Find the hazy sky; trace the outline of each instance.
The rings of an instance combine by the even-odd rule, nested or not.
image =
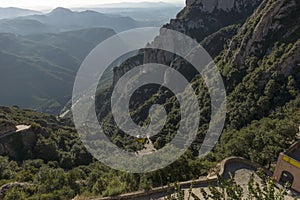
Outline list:
[[[95,5],[111,3],[128,2],[138,2],[149,1],[154,2],[154,1],[158,2],[162,0],[0,0],[0,7],[12,7],[33,8],[37,8],[41,9],[44,8],[67,7],[91,6]],[[163,0],[165,2],[172,3],[180,3],[184,4],[185,0]]]

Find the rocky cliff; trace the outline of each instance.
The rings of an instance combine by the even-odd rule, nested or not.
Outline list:
[[[186,7],[177,15],[176,19],[172,19],[169,24],[165,25],[165,27],[182,32],[198,40],[198,42],[202,41],[204,37],[218,30],[223,27],[230,25],[230,24],[243,23],[244,20],[252,14],[254,9],[260,4],[261,0],[186,0]]]
[[[260,7],[255,14],[250,17],[245,25],[241,29],[231,42],[229,48],[224,57],[224,62],[240,70],[247,68],[247,64],[246,59],[252,56],[260,57],[271,55],[276,48],[274,45],[275,42],[288,43],[296,42],[299,37],[299,32],[300,28],[299,21],[299,14],[297,14],[297,9],[299,9],[299,1],[265,1]],[[297,54],[297,44],[293,53]],[[289,71],[287,65],[285,71]]]
[[[215,60],[221,72],[226,87],[228,104],[228,126],[238,129],[247,125],[253,120],[258,120],[270,115],[276,110],[286,105],[289,101],[299,98],[300,78],[300,16],[299,12],[300,6],[300,2],[296,0],[284,0],[280,1],[266,0],[257,5],[258,1],[236,1],[228,7],[222,6],[221,1],[202,1],[188,1],[184,10],[178,14],[177,18],[164,26],[187,34],[201,42],[203,46],[216,55]],[[153,62],[169,65],[180,71],[181,73],[190,74],[188,64],[181,59],[167,53],[155,50],[156,51],[143,51],[144,63]],[[240,20],[244,18],[244,23],[233,17],[231,20],[232,25],[227,24],[230,22],[223,23],[226,15],[233,16],[239,16]],[[208,23],[207,26],[201,26],[197,27],[195,24],[203,19]],[[118,77],[131,68],[120,67]],[[208,19],[215,19],[210,22],[214,22],[211,26]],[[246,17],[248,12],[252,12],[246,20]],[[242,26],[237,25],[240,21]],[[203,34],[207,35],[204,39]],[[213,30],[218,27],[217,31]],[[117,76],[114,81],[118,80]]]
[[[227,87],[229,107],[229,119],[234,127],[238,128],[246,124],[253,119],[259,119],[278,107],[282,106],[292,99],[296,98],[299,91],[300,65],[300,24],[299,26],[300,15],[298,11],[300,8],[300,2],[296,0],[290,0],[274,1],[271,0],[263,2],[259,8],[247,21],[231,41],[228,49],[224,50],[222,54],[216,59],[221,70]]]
[[[212,37],[204,42],[207,46],[209,53],[213,56],[217,55],[225,43],[236,33],[234,30],[224,29],[223,32],[218,32],[225,27],[232,27],[232,25],[242,24],[253,12],[257,8],[261,1],[262,0],[187,0],[185,8],[177,15],[176,19],[172,19],[169,23],[163,26],[165,28],[171,29],[185,34],[200,42],[210,35],[215,33],[216,37]],[[142,52],[144,60],[141,62],[135,58],[128,63],[134,63],[134,65],[128,65],[124,64],[115,70],[114,81],[115,83],[124,74],[133,67],[139,65],[147,63],[159,63],[168,65],[172,65],[172,61],[176,59],[175,55],[157,50],[155,51],[151,50],[147,50]],[[219,48],[210,48],[213,43],[218,43]],[[220,34],[224,34],[220,39]],[[156,40],[160,40],[159,36]],[[212,41],[212,39],[216,39],[216,41]]]
[[[236,12],[243,12],[248,8],[255,5],[259,1],[255,0],[187,0],[186,3],[187,7],[193,7],[197,6],[201,8],[201,11],[211,13],[217,10],[219,11],[221,10],[229,12],[233,10]]]
[[[300,98],[300,13],[300,2],[296,0],[285,0],[277,1],[273,0],[255,1],[236,1],[232,6],[224,7],[214,1],[209,1],[197,1],[188,1],[185,9],[173,20],[166,27],[188,34],[199,41],[213,56],[225,84],[227,95],[227,115],[225,132],[229,130],[240,130],[248,126],[255,121],[261,121],[265,118],[283,120],[282,110],[291,107],[299,107],[297,103],[290,103]],[[115,70],[115,83],[125,73],[132,68],[140,64],[152,62],[165,64],[174,68],[184,75],[193,74],[189,65],[184,60],[173,55],[159,50],[152,50],[144,49],[135,59],[123,65]],[[159,104],[170,110],[174,109],[172,116],[176,116],[176,98],[169,98],[169,93],[162,90],[147,101],[144,94],[137,97],[130,108],[139,108],[134,112],[133,119],[137,118],[137,122],[143,123],[149,110],[150,105]],[[205,133],[211,110],[210,106],[211,102],[210,96],[206,90],[204,81],[200,77],[193,80],[191,76],[186,78],[190,80],[197,93],[203,115],[199,132]],[[207,27],[197,27],[194,32],[189,23],[203,20],[207,23]],[[167,130],[163,130],[157,138],[173,137]],[[148,88],[141,92],[149,94],[153,88]],[[170,127],[177,127],[176,121],[171,121]],[[223,20],[231,17],[231,23]],[[203,141],[199,136],[197,145]],[[110,111],[101,107],[97,110]],[[165,81],[172,80],[165,76]],[[114,121],[109,113],[108,118]],[[157,145],[158,149],[164,145]],[[206,19],[215,19],[210,22]],[[154,42],[158,41],[160,36]],[[165,142],[166,138],[161,140]]]

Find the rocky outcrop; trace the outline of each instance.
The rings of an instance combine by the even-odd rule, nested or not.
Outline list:
[[[187,0],[185,4],[189,7],[198,6],[201,8],[201,11],[211,13],[216,10],[220,11],[220,10],[229,12],[230,11],[234,10],[237,12],[243,12],[245,8],[253,6],[259,2],[256,0]]]
[[[257,7],[261,1],[259,0],[253,0],[249,1],[241,0],[196,0],[194,1],[187,1],[187,5],[178,15],[176,19],[172,19],[169,24],[167,24],[163,27],[170,29],[183,33],[191,37],[200,42],[206,37],[216,32],[225,27],[230,25],[243,23],[253,12]],[[145,56],[145,63],[149,60],[159,62],[164,59],[166,60],[166,64],[172,61],[174,58],[167,55],[163,55],[159,50],[155,56],[151,53]]]
[[[206,50],[213,58],[220,54],[223,49],[224,51],[224,45],[227,45],[228,41],[231,40],[232,37],[237,34],[238,30],[241,27],[238,25],[232,25],[225,27],[214,33],[205,38],[201,43],[201,44]]]
[[[257,56],[267,54],[270,52],[270,46],[263,46],[266,42],[271,40],[270,44],[272,44],[272,39],[277,36],[285,38],[289,38],[294,32],[299,30],[300,25],[294,24],[292,29],[289,29],[290,24],[282,23],[282,21],[296,11],[297,7],[297,1],[273,1],[273,3],[269,3],[269,5],[266,5],[258,10],[256,15],[253,15],[248,21],[249,23],[245,24],[240,33],[231,43],[230,51],[236,51],[234,56],[233,65],[238,67],[240,69],[244,68],[244,65],[246,57],[253,55]],[[253,31],[242,40],[242,43],[238,44],[236,42],[240,35],[245,34],[249,29]],[[273,33],[280,32],[285,33],[281,36]],[[299,16],[295,19],[295,22],[299,20]]]
[[[113,73],[114,71],[113,82],[113,87],[121,77],[127,72],[133,68],[142,64],[143,63],[144,55],[141,51],[139,54],[130,58],[124,62],[118,67],[115,67]]]
[[[261,1],[262,0],[187,0],[185,8],[177,15],[176,19],[172,19],[169,23],[163,26],[165,28],[171,29],[185,34],[200,42],[205,38],[225,27],[235,24],[243,23],[253,12],[257,8]],[[170,65],[177,57],[172,54],[158,50],[145,50],[142,57],[144,58],[142,62],[135,62],[132,65],[132,60],[120,66],[114,70],[114,84],[118,81],[120,77],[133,67],[139,65],[149,63],[158,63],[168,65]],[[222,47],[227,41],[227,39],[222,41],[217,41]],[[158,36],[154,42],[160,41],[162,40]],[[211,54],[217,55],[216,51]],[[228,32],[228,34],[232,34],[232,32]],[[218,37],[213,39],[219,39]]]
[[[300,75],[299,71],[300,61],[300,27],[299,23],[300,17],[299,11],[300,7],[300,2],[296,0],[285,0],[279,1],[265,0],[257,10],[247,21],[233,38],[230,43],[229,48],[224,51],[218,58],[217,64],[220,68],[223,76],[227,91],[228,107],[228,120],[233,128],[240,128],[252,120],[261,118],[267,116],[277,108],[298,97]]]
[[[1,138],[0,143],[0,155],[3,156],[8,156],[11,158],[18,160],[22,160],[24,155],[26,155],[27,151],[31,149],[35,144],[37,139],[37,135],[34,132],[32,128],[31,128],[17,132],[15,132],[7,136],[8,137]]]
[[[226,76],[236,77],[232,85],[236,85],[243,77],[236,74],[249,73],[252,69],[247,61],[251,56],[257,59],[269,56],[279,47],[275,45],[275,42],[280,43],[295,43],[299,38],[300,24],[299,26],[300,15],[296,12],[300,9],[300,5],[299,1],[293,0],[285,0],[281,1],[265,1],[254,14],[250,17],[230,43],[229,48],[223,58],[222,66],[230,65],[232,69],[224,74]],[[298,46],[294,46],[293,52],[288,52],[289,56],[285,61],[280,64],[285,68],[280,70],[285,76],[291,75],[291,67],[297,63],[299,59],[299,55],[297,51]],[[236,73],[232,72],[236,70]]]
[[[194,38],[199,42],[203,40],[207,36],[219,30],[221,28],[233,24],[243,23],[253,12],[257,7],[260,4],[261,0],[187,0],[185,8],[178,14],[176,19],[172,19],[168,25],[167,23],[164,27],[184,33]]]

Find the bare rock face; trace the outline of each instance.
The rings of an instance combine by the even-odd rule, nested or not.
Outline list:
[[[299,35],[300,29],[300,15],[299,11],[300,7],[300,2],[297,0],[283,0],[279,1],[265,0],[256,11],[239,30],[237,35],[234,36],[228,47],[219,58],[218,66],[221,68],[221,72],[224,78],[227,91],[228,102],[228,107],[240,112],[229,112],[228,120],[232,122],[231,126],[239,128],[248,121],[269,115],[271,110],[283,105],[296,97],[297,99],[300,76],[299,70],[300,62],[300,39]],[[253,109],[247,110],[249,106]]]
[[[201,5],[202,9],[203,12],[207,12],[212,13],[215,9],[220,10],[229,11],[234,8],[236,0],[203,0],[199,1],[189,2],[190,7],[191,6],[195,4]]]
[[[221,28],[232,24],[241,23],[245,21],[247,17],[249,17],[262,1],[263,0],[186,0],[186,7],[178,14],[177,18],[170,21],[170,23],[165,25],[165,27],[187,34],[201,42],[203,38],[210,34],[215,32]],[[193,29],[200,29],[196,31]]]
[[[139,52],[138,55],[132,57],[127,60],[123,63],[122,63],[120,67],[115,67],[114,69],[113,86],[115,86],[115,85],[120,78],[127,72],[131,70],[133,68],[142,64],[143,58],[143,53]]]
[[[247,23],[243,26],[236,37],[231,41],[230,48],[225,57],[226,61],[224,62],[228,62],[227,58],[234,58],[231,60],[233,67],[242,70],[246,68],[245,64],[246,60],[249,56],[254,56],[258,57],[267,55],[271,53],[275,47],[273,45],[273,41],[282,39],[287,41],[292,40],[299,33],[300,27],[298,22],[300,19],[300,15],[295,14],[300,7],[300,3],[295,0],[289,1],[282,0],[284,1],[275,1],[266,5],[266,2],[257,10],[255,14],[251,16]],[[295,53],[295,56],[291,56],[288,60],[292,59],[296,61],[299,54]],[[298,47],[296,44],[294,52],[297,52]],[[294,18],[294,23],[290,20],[293,15]],[[251,33],[247,34],[248,30],[253,30]],[[241,41],[242,34],[244,38]],[[289,71],[287,66],[285,70]]]
[[[222,10],[228,12],[234,10],[237,12],[243,12],[246,7],[246,9],[257,4],[258,0],[197,0],[187,0],[186,2],[187,6],[191,7],[197,5],[201,7],[201,11],[211,13],[216,10]]]
[[[171,19],[169,23],[163,26],[165,28],[174,30],[185,34],[195,39],[200,43],[203,39],[225,27],[235,24],[243,23],[253,12],[257,8],[261,1],[262,0],[186,0],[186,7],[177,15],[176,19]],[[114,70],[114,83],[116,83],[120,78],[123,75],[135,65],[137,65],[148,63],[158,63],[168,65],[170,65],[177,57],[172,54],[158,50],[157,51],[149,50],[144,51],[143,60],[141,63],[134,63],[134,65],[130,62],[124,64]],[[154,42],[163,41],[163,39],[158,36]]]

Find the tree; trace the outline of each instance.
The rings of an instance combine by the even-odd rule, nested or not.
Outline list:
[[[45,137],[40,137],[42,138],[39,138],[36,144],[35,150],[37,157],[46,161],[57,161],[58,159],[58,148],[56,144],[53,140],[44,138]]]
[[[218,178],[218,182],[217,187],[212,186],[208,188],[211,194],[207,194],[203,189],[201,191],[203,195],[205,200],[263,200],[261,199],[268,200],[284,200],[286,196],[289,185],[286,185],[284,188],[277,191],[273,179],[270,177],[264,177],[261,184],[254,181],[254,174],[252,174],[248,183],[248,193],[246,198],[242,187],[235,182],[233,178],[228,179],[230,180],[225,180],[220,177]],[[219,187],[220,189],[216,188]]]
[[[13,188],[9,190],[6,194],[4,198],[4,200],[25,200],[26,198],[26,194],[21,190],[16,187],[13,187]]]
[[[200,190],[204,200],[263,200],[261,199],[267,200],[284,200],[287,194],[288,188],[291,186],[288,184],[286,184],[283,189],[276,190],[274,181],[271,177],[265,176],[262,172],[258,172],[262,179],[260,184],[254,181],[254,174],[252,174],[248,183],[248,194],[246,194],[242,187],[238,184],[236,182],[233,177],[226,180],[219,175],[216,185],[217,186],[211,185],[208,188],[208,192],[201,188]],[[183,200],[184,196],[183,190],[181,190],[180,186],[176,185],[176,189],[175,194],[167,196],[166,200]],[[192,185],[189,191],[188,200],[192,199],[199,200],[201,199],[192,191],[193,185]]]
[[[87,151],[83,145],[74,144],[71,150],[71,153],[75,160],[74,161],[75,164],[78,165],[87,165],[91,163],[92,162],[92,158],[91,154]]]

